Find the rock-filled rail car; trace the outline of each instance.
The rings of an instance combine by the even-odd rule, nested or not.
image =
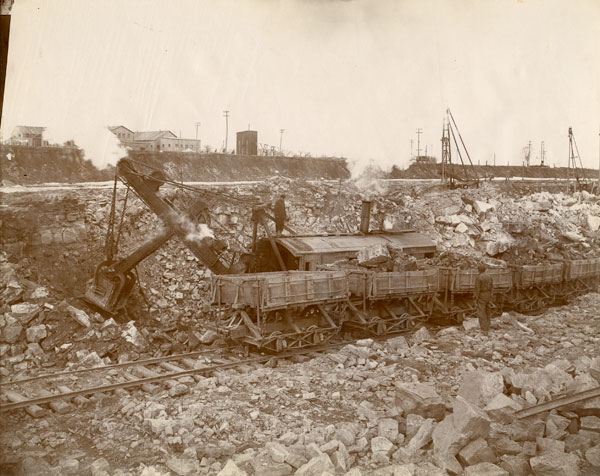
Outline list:
[[[316,271],[295,271],[229,275],[215,275],[212,280],[212,321],[215,329],[234,341],[274,351],[325,343],[344,328],[359,329],[371,335],[380,335],[412,330],[418,323],[434,317],[457,322],[475,315],[476,307],[474,293],[478,270],[441,267],[414,271],[392,272],[373,272],[360,270]],[[550,306],[567,302],[578,295],[598,290],[600,279],[600,257],[537,265],[512,265],[504,269],[492,269],[485,271],[493,277],[493,313],[498,315],[507,309],[523,313],[539,312]]]

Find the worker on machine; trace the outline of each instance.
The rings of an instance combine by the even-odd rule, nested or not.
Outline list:
[[[279,198],[274,205],[274,214],[276,230],[276,235],[282,235],[286,218],[285,194],[281,194]]]
[[[479,273],[475,285],[475,299],[478,319],[480,328],[484,335],[488,335],[491,319],[491,306],[493,283],[492,277],[486,273],[486,266],[483,264],[479,264],[478,269]]]

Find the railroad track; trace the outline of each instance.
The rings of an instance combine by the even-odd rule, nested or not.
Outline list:
[[[220,370],[226,370],[245,365],[261,364],[271,360],[279,360],[301,355],[323,352],[339,348],[356,340],[342,342],[291,350],[273,355],[260,355],[242,358],[226,353],[228,349],[216,349],[208,351],[202,351],[82,369],[70,370],[9,381],[0,382],[0,413],[23,409],[34,418],[45,416],[48,412],[45,406],[57,413],[69,413],[74,405],[81,406],[90,402],[86,396],[110,392],[123,395],[126,390],[140,387],[144,392],[151,393],[181,385],[192,385],[204,376]]]

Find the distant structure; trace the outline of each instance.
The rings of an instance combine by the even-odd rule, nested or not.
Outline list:
[[[247,130],[245,131],[237,132],[236,137],[236,155],[243,155],[254,156],[258,155],[258,136],[257,131]]]
[[[109,130],[118,138],[122,145],[133,150],[139,150],[177,152],[194,152],[199,153],[201,150],[201,140],[179,138],[171,131],[167,130],[134,132],[124,126],[120,125],[118,126],[109,127]]]
[[[417,152],[416,156],[413,156],[412,151],[413,142],[411,139],[411,152],[412,162],[419,164],[436,164],[436,158],[432,156],[427,156],[427,145],[425,148],[425,154],[423,155],[421,154],[420,141],[420,136],[424,131],[420,128],[416,129],[417,137]]]
[[[11,135],[9,143],[13,145],[20,145],[32,147],[38,147],[47,146],[48,142],[43,139],[43,134],[46,128],[45,127],[23,126],[16,126]]]

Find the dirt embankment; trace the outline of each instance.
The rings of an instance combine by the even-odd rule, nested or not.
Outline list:
[[[283,176],[296,179],[312,180],[317,179],[345,179],[351,177],[345,159],[327,158],[277,157],[245,156],[218,154],[161,153],[136,151],[129,154],[129,158],[157,167],[163,167],[173,179],[188,181],[226,181],[259,180],[272,176]],[[104,181],[114,179],[114,167],[99,170],[86,158],[83,150],[76,148],[54,147],[43,147],[39,148],[16,146],[0,146],[0,179],[3,185],[15,184],[22,185],[56,182],[65,183]]]
[[[55,182],[68,183],[109,180],[114,177],[114,168],[110,167],[99,171],[90,160],[86,160],[83,150],[73,147],[37,147],[9,146],[1,145],[0,150],[0,180],[3,185],[17,184],[22,185]]]

